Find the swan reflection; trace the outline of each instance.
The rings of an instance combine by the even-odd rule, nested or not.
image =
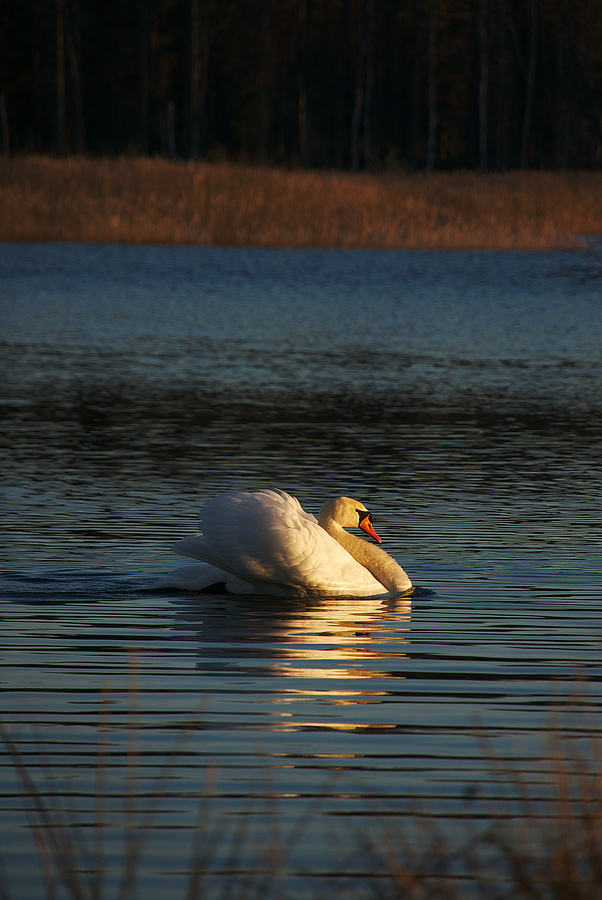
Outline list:
[[[178,616],[178,628],[195,632],[199,644],[197,668],[201,671],[239,676],[245,674],[258,678],[274,678],[272,703],[279,706],[311,697],[324,699],[336,704],[369,703],[390,693],[377,680],[400,679],[399,660],[409,659],[411,600],[410,594],[391,599],[335,599],[312,602],[275,600],[271,598],[231,598],[227,596],[207,596],[181,605]],[[279,682],[281,678],[299,681],[296,685]]]
[[[290,620],[288,636],[290,642],[287,662],[275,667],[278,674],[309,678],[363,678],[386,677],[386,673],[364,665],[367,661],[381,660],[392,655],[397,659],[407,656],[402,647],[409,642],[411,603],[410,599],[399,599],[392,610],[391,601],[373,600],[347,600],[325,603],[307,610],[304,616]],[[394,627],[394,634],[388,647],[388,652],[384,649],[382,632],[386,623]],[[349,666],[339,665],[346,662],[353,664]]]

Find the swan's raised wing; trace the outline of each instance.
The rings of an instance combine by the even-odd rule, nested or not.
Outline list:
[[[200,513],[201,534],[177,542],[173,549],[176,553],[201,560],[269,592],[354,595],[362,596],[383,594],[383,586],[321,527],[314,516],[304,511],[295,498],[283,492],[266,490],[252,493],[232,492],[220,495],[208,503]]]

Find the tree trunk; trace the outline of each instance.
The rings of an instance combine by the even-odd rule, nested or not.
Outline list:
[[[363,0],[358,0],[356,7],[356,64],[355,97],[351,127],[351,151],[350,155],[351,169],[355,171],[359,170],[360,151],[359,146],[360,127],[364,100],[365,80],[365,33],[363,17],[360,8]]]
[[[75,123],[75,153],[85,153],[85,126],[78,51],[79,41],[79,9],[77,0],[73,1],[71,15],[67,7],[68,21],[66,31],[68,56],[73,88]]]
[[[421,91],[420,65],[421,57],[420,48],[421,44],[420,37],[420,30],[421,19],[420,12],[421,6],[419,0],[413,0],[412,10],[413,30],[413,42],[412,95],[413,99],[409,146],[408,151],[409,164],[411,169],[415,169],[417,164],[419,135],[420,131]]]
[[[259,126],[257,151],[259,160],[262,164],[266,164],[268,160],[268,147],[270,116],[270,105],[269,100],[268,77],[269,66],[268,59],[271,47],[268,30],[267,13],[264,8],[262,17],[261,36],[262,45],[260,71],[259,98]]]
[[[487,108],[488,86],[488,28],[489,0],[479,0],[478,21],[478,27],[480,58],[478,112],[479,138],[479,163],[481,172],[485,173],[488,168],[487,143]]]
[[[507,0],[498,0],[498,24],[499,34],[497,95],[496,158],[497,168],[502,171],[507,170],[509,161],[508,120],[508,85],[509,81],[508,36],[507,23],[508,17],[506,7]]]
[[[299,151],[300,162],[302,167],[307,167],[308,161],[307,130],[307,0],[299,0],[299,68],[298,113]]]
[[[434,168],[436,151],[437,110],[436,77],[437,35],[438,0],[430,0],[429,5],[428,65],[428,121],[426,167],[427,171],[432,172]]]
[[[191,159],[196,159],[200,151],[201,139],[201,126],[207,88],[211,42],[212,17],[213,3],[209,0],[190,0],[191,4],[190,63],[190,108],[189,112],[190,124],[190,147],[189,154]]]
[[[199,20],[200,16],[199,5],[200,0],[190,0],[190,41],[189,45],[190,59],[189,82],[189,109],[188,113],[189,125],[189,143],[188,154],[190,159],[196,159],[198,148],[199,129],[198,116],[199,72]]]
[[[10,156],[10,143],[8,119],[5,96],[3,92],[0,96],[0,130],[2,149],[2,154],[5,158]]]
[[[174,160],[176,155],[175,124],[175,105],[173,100],[169,100],[167,104],[166,126],[167,155],[170,160]]]
[[[63,0],[56,0],[56,151],[59,156],[65,156],[66,101],[65,96],[65,40]]]
[[[530,6],[531,14],[531,24],[529,58],[526,79],[526,94],[523,123],[520,164],[522,169],[527,168],[529,161],[529,150],[534,103],[536,62],[537,54],[538,30],[538,17],[537,0],[531,0]]]
[[[372,102],[374,78],[375,52],[375,23],[374,0],[366,0],[366,56],[365,79],[365,89],[363,109],[363,134],[364,140],[363,147],[364,169],[370,171],[372,161]]]
[[[148,154],[149,144],[149,0],[141,0],[140,49],[140,152],[143,156]]]
[[[569,81],[564,41],[563,19],[560,4],[555,4],[555,70],[556,74],[555,123],[555,146],[556,163],[559,170],[564,171],[568,168],[570,145],[571,106],[569,102]]]

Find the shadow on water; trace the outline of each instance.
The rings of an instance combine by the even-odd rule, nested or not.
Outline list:
[[[524,461],[536,457],[544,469],[564,466],[571,458],[573,445],[581,453],[597,453],[602,439],[602,406],[597,395],[589,398],[583,389],[578,398],[513,394],[511,390],[451,388],[444,382],[407,385],[395,395],[376,388],[367,393],[321,390],[298,393],[272,389],[234,393],[220,386],[197,388],[110,383],[84,386],[41,384],[33,394],[3,405],[0,426],[5,443],[5,476],[45,466],[60,466],[63,473],[76,472],[85,478],[108,474],[116,480],[134,477],[212,479],[219,483],[225,471],[273,470],[277,483],[284,472],[301,468],[309,477],[319,469],[353,472],[360,465],[381,476],[380,465],[402,462],[420,483],[455,480],[458,465],[495,468],[500,475],[524,476]],[[421,467],[420,457],[427,449],[431,459]]]

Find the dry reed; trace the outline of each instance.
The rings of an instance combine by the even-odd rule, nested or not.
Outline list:
[[[446,249],[546,249],[583,246],[591,235],[602,235],[602,173],[513,172],[484,175],[468,172],[417,174],[390,172],[377,175],[334,172],[285,171],[238,164],[170,161],[160,158],[64,159],[34,156],[0,160],[0,240],[295,247]]]
[[[465,900],[466,896],[498,900],[598,900],[602,894],[602,753],[596,709],[585,720],[573,715],[550,731],[550,742],[539,763],[531,759],[526,775],[520,762],[496,754],[489,741],[484,741],[484,756],[489,765],[493,798],[467,791],[465,812],[459,813],[453,836],[437,810],[413,809],[401,816],[382,815],[373,808],[354,834],[348,834],[333,862],[338,873],[320,895],[326,899],[344,896],[378,900]],[[21,754],[18,743],[0,719],[0,735],[23,788],[33,843],[38,853],[46,897],[51,900],[63,891],[75,900],[102,900],[118,866],[121,898],[137,896],[137,883],[148,864],[141,851],[157,810],[156,802],[169,794],[169,785],[187,731],[186,727],[165,761],[145,806],[137,784],[138,753],[135,737],[128,736],[126,785],[123,796],[123,852],[121,860],[104,855],[101,834],[109,825],[106,810],[106,710],[100,709],[97,785],[101,785],[93,822],[83,827],[76,812],[63,805],[41,743],[36,770],[46,772],[46,787],[40,786]],[[276,807],[267,809],[274,821],[273,833],[257,837],[248,806],[232,827],[211,808],[211,780],[202,789],[185,894],[189,900],[197,900],[208,895],[246,900],[251,897],[287,899],[287,856],[320,812],[320,799],[312,800],[299,821],[283,828]],[[0,865],[0,896],[9,899],[11,895],[4,867]],[[217,874],[215,890],[205,891],[206,878]],[[251,848],[255,864],[250,868],[245,848]],[[136,717],[130,715],[129,730],[138,728]],[[217,856],[223,861],[215,869]]]

